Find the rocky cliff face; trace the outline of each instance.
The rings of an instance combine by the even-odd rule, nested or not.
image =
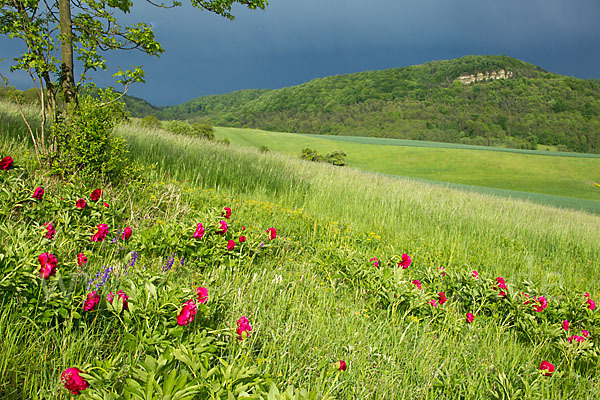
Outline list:
[[[470,84],[476,82],[487,81],[492,80],[513,78],[513,71],[506,71],[502,69],[497,71],[473,74],[471,75],[461,75],[454,81],[458,81],[464,84]]]

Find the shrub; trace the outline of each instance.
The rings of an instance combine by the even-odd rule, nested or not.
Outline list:
[[[148,115],[141,119],[140,124],[144,127],[153,129],[160,128],[161,124],[160,120],[156,117],[152,115]]]
[[[98,100],[87,94],[80,96],[78,107],[74,109],[70,118],[61,118],[51,127],[51,144],[47,157],[52,173],[66,179],[80,180],[84,182],[102,181],[116,183],[135,178],[139,168],[129,160],[127,146],[125,140],[113,134],[113,127],[125,118],[124,104],[116,101],[114,92],[101,90]]]
[[[186,122],[182,121],[174,120],[169,121],[164,121],[162,124],[163,129],[175,134],[197,137],[201,137],[210,140],[214,140],[214,131],[212,125],[206,122],[190,124]]]

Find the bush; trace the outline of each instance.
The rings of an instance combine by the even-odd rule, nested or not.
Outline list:
[[[201,137],[210,140],[214,140],[214,131],[212,126],[207,122],[190,124],[186,122],[182,121],[174,120],[169,121],[164,121],[162,124],[163,129],[175,134],[190,136],[195,137]]]
[[[336,151],[329,153],[324,156],[319,155],[314,149],[306,148],[301,151],[300,158],[310,161],[320,162],[324,162],[329,163],[336,166],[342,166],[346,165],[346,153],[342,151]]]
[[[152,115],[148,115],[141,119],[140,124],[144,127],[153,129],[160,128],[161,124],[160,120],[156,117]]]
[[[127,144],[123,138],[114,135],[113,127],[125,118],[124,104],[115,101],[115,94],[109,90],[101,91],[98,100],[87,94],[80,96],[78,107],[74,109],[70,118],[62,118],[51,127],[51,141],[50,148],[47,157],[52,173],[64,178],[89,182],[104,181],[116,184],[135,178],[139,168],[128,159]]]

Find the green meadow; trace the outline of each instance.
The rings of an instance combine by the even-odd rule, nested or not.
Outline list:
[[[233,145],[259,148],[264,145],[270,150],[297,157],[303,148],[311,148],[322,154],[342,149],[347,155],[348,166],[366,171],[479,187],[501,189],[514,192],[526,192],[586,200],[590,202],[562,199],[563,204],[557,203],[560,199],[544,198],[549,204],[566,205],[600,211],[600,187],[594,184],[600,182],[600,155],[565,153],[494,148],[392,139],[303,135],[248,129],[218,127],[216,131],[217,138],[229,140]],[[531,196],[536,200],[544,200],[543,196]],[[528,197],[518,193],[511,193],[515,196]]]
[[[372,172],[357,170],[405,155],[413,169],[432,179],[436,163],[443,161],[442,150],[470,171],[478,171],[468,161],[484,163],[486,156],[530,157],[545,160],[544,156],[474,150],[391,146],[339,142],[296,135],[218,128],[217,137],[230,139],[230,145],[148,129],[127,122],[117,127],[116,133],[126,140],[132,161],[141,165],[140,182],[117,186],[103,185],[101,202],[90,201],[89,194],[96,186],[64,182],[50,175],[32,156],[32,148],[14,110],[2,106],[0,116],[0,156],[12,155],[16,168],[0,172],[0,259],[2,292],[0,315],[0,398],[70,398],[60,379],[61,371],[78,366],[91,385],[80,393],[82,399],[430,399],[592,399],[600,390],[598,341],[600,325],[599,309],[590,309],[588,298],[600,301],[600,216],[395,176],[391,169]],[[343,147],[354,169],[298,160],[301,147],[311,147],[322,153]],[[180,327],[174,320],[199,285],[208,289],[208,302],[199,305],[196,320]],[[52,251],[59,258],[58,273],[45,282],[39,275],[38,254]],[[82,302],[100,276],[111,266],[95,311],[82,311]],[[594,159],[550,157],[584,178],[588,170],[585,162],[579,169],[565,160],[598,162]],[[531,168],[546,189],[561,180],[532,163]],[[111,232],[104,243],[89,242],[97,223],[107,223]],[[237,336],[236,321],[244,314],[253,328],[245,339]],[[106,294],[122,289],[128,294],[129,309],[124,311],[120,298],[107,302]],[[226,206],[232,209],[227,236],[217,233]],[[44,222],[55,222],[56,234],[52,240],[44,238]],[[39,185],[47,190],[43,201],[31,201],[31,192]],[[207,229],[202,239],[191,237],[200,221]],[[88,208],[80,211],[73,205],[78,197],[88,199]],[[88,256],[87,266],[77,266],[76,256],[81,250]],[[126,242],[120,235],[123,226],[133,227],[133,234]],[[550,375],[539,367],[545,359],[557,369]],[[586,330],[589,336],[582,342],[567,339]],[[398,265],[406,253],[413,261],[405,270]],[[446,174],[459,177],[459,168],[448,163]],[[501,175],[488,165],[488,176],[502,183]],[[278,236],[270,241],[266,229],[276,227]],[[502,294],[498,277],[506,279],[506,293]],[[339,371],[338,360],[345,360],[348,370]],[[564,319],[571,321],[568,332],[562,326]],[[227,249],[228,239],[235,241],[235,249]],[[542,297],[548,306],[538,311]],[[411,157],[416,149],[424,160]],[[263,144],[271,151],[257,150]]]

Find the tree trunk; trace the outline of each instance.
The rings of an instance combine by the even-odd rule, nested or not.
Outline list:
[[[77,102],[77,96],[74,78],[74,70],[73,51],[70,0],[59,0],[60,27],[61,35],[60,39],[61,43],[61,71],[62,89],[66,105],[68,110],[71,104]]]

